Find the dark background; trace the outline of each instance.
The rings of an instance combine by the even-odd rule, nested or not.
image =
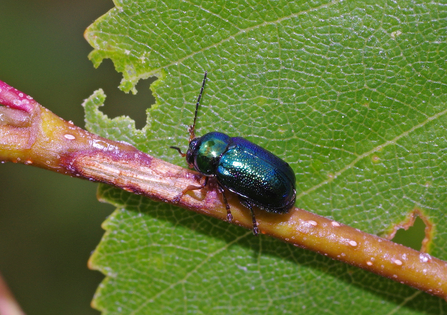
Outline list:
[[[20,164],[0,164],[0,271],[26,314],[100,314],[89,306],[97,286],[103,278],[102,273],[87,269],[87,261],[103,235],[101,224],[114,209],[111,205],[99,203],[95,198],[97,184]],[[106,60],[96,70],[86,56],[92,49],[83,37],[84,30],[95,20],[113,7],[112,0],[87,0],[65,1],[48,0],[32,1],[1,0],[0,5],[0,79],[33,97],[41,104],[66,120],[72,120],[76,125],[84,127],[82,101],[99,88],[103,88],[107,95],[106,106],[101,109],[111,117],[125,114],[137,120],[137,127],[141,128],[145,122],[145,109],[153,103],[148,80],[137,85],[138,92],[136,96],[126,94],[117,89],[122,76],[114,70],[111,60]]]
[[[8,163],[0,165],[0,271],[26,314],[99,314],[89,306],[96,288],[103,278],[102,274],[87,268],[87,260],[103,235],[100,225],[113,210],[112,206],[99,203],[95,198],[96,184],[24,165]],[[138,95],[127,95],[117,89],[122,76],[114,70],[111,60],[105,60],[98,69],[94,69],[87,56],[92,49],[83,37],[84,30],[95,20],[113,7],[112,0],[80,0],[63,2],[54,0],[26,1],[1,0],[0,5],[0,79],[33,97],[41,104],[66,120],[71,120],[78,126],[84,127],[82,101],[99,88],[103,88],[107,95],[106,106],[100,109],[112,117],[125,114],[135,119],[139,129],[145,124],[145,111],[154,101],[149,90],[149,81],[140,82],[137,87]],[[414,247],[419,249],[423,234],[423,225],[419,219],[419,233],[400,233],[400,242],[410,239],[408,235],[415,236]]]

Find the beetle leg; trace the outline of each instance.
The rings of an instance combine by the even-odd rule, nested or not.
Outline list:
[[[221,194],[222,194],[223,200],[224,201],[227,213],[227,218],[228,222],[232,222],[233,217],[231,213],[230,207],[225,194],[224,189],[219,183],[218,185],[218,189]]]
[[[253,229],[253,233],[256,237],[257,236],[259,231],[258,228],[257,222],[255,216],[255,215],[252,204],[249,201],[247,204],[250,211],[252,215]]]
[[[178,203],[180,201],[184,194],[185,194],[190,191],[194,190],[198,190],[203,188],[207,185],[208,181],[208,177],[204,176],[205,178],[204,183],[199,186],[190,185],[185,188],[181,193],[172,199],[173,204],[174,203]]]
[[[177,147],[173,146],[170,146],[170,148],[175,150],[179,152],[179,153],[182,157],[186,157],[186,154],[184,153],[182,153],[181,149]]]
[[[252,216],[253,232],[254,235],[257,236],[259,232],[259,231],[253,208],[253,204],[249,201],[241,198],[240,200],[242,204],[243,205],[248,208],[249,208],[250,211]]]

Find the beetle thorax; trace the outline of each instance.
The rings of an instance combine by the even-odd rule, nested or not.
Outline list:
[[[230,137],[222,133],[216,132],[212,132],[191,141],[187,154],[188,163],[192,162],[195,169],[201,173],[208,176],[214,176],[221,156],[225,153],[230,143]]]

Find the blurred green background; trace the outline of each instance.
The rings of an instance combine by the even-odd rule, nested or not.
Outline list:
[[[18,164],[7,163],[0,166],[0,270],[21,306],[27,314],[99,314],[89,306],[95,290],[103,276],[98,272],[87,269],[87,260],[103,235],[100,225],[113,210],[112,206],[99,203],[95,196],[97,184]],[[82,101],[99,88],[103,88],[107,95],[106,106],[100,109],[111,117],[125,114],[136,120],[137,127],[141,128],[145,122],[145,111],[154,101],[149,90],[149,81],[140,82],[137,87],[139,93],[135,96],[125,94],[117,89],[122,75],[116,73],[110,60],[106,60],[98,69],[94,69],[87,56],[92,49],[83,38],[83,33],[89,24],[113,7],[112,0],[81,0],[62,2],[53,0],[25,1],[1,0],[0,8],[0,79],[34,97],[38,102],[66,120],[71,120],[78,126],[84,127]],[[419,248],[423,235],[423,223],[419,221],[419,233],[399,233],[400,242],[409,241],[409,235],[417,238],[413,241],[415,248]]]
[[[88,258],[99,242],[104,232],[100,225],[113,210],[113,206],[99,203],[95,198],[97,184],[20,164],[7,163],[0,166],[0,271],[26,314],[100,314],[89,306],[96,288],[103,277],[98,271],[92,271],[87,268]],[[154,101],[149,90],[149,81],[141,82],[137,87],[139,93],[135,96],[126,94],[117,89],[121,78],[108,59],[98,69],[94,69],[87,56],[92,49],[83,37],[84,30],[95,20],[113,7],[112,0],[93,0],[57,1],[53,0],[27,1],[1,0],[0,8],[0,79],[35,98],[38,102],[66,120],[72,120],[76,125],[84,127],[82,101],[99,88],[103,88],[108,96],[103,111],[111,117],[125,114],[137,120],[137,127],[141,128],[145,122],[145,111]]]

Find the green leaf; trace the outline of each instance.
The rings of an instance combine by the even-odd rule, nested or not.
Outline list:
[[[244,136],[288,161],[297,174],[297,206],[374,234],[388,232],[414,209],[418,209],[435,225],[430,253],[446,261],[447,223],[443,212],[446,204],[447,93],[446,56],[447,9],[439,3],[424,1],[401,1],[397,4],[384,1],[316,1],[310,2],[270,1],[129,1],[115,2],[117,7],[96,21],[86,32],[86,38],[95,49],[89,56],[97,67],[105,57],[112,59],[117,70],[123,73],[122,90],[135,92],[135,84],[141,79],[158,76],[158,80],[151,87],[158,103],[148,110],[148,125],[137,131],[131,119],[122,117],[110,120],[99,112],[97,107],[102,101],[86,103],[88,128],[103,136],[132,143],[142,151],[186,167],[186,163],[169,145],[187,147],[187,126],[192,123],[194,107],[205,69],[209,76],[198,118],[197,135],[218,130],[233,136]],[[295,313],[359,313],[440,314],[447,306],[444,301],[383,278],[264,236],[256,238],[248,231],[223,222],[139,197],[101,185],[100,197],[119,208],[105,223],[106,235],[92,257],[92,265],[108,275],[94,299],[95,306],[111,314],[150,314],[183,313],[206,314]]]

